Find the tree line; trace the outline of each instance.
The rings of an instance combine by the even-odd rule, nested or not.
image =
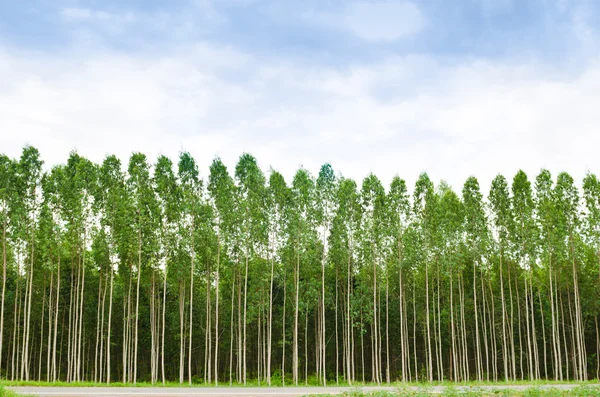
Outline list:
[[[0,312],[0,376],[12,380],[139,382],[302,384],[447,380],[512,381],[522,379],[586,380],[600,373],[600,181],[592,174],[586,175],[580,188],[566,172],[554,177],[544,169],[532,180],[521,170],[510,181],[498,174],[485,198],[475,177],[468,178],[459,194],[443,181],[436,186],[424,172],[410,194],[404,180],[395,176],[387,190],[373,173],[359,184],[336,173],[327,163],[314,175],[300,167],[289,184],[278,171],[263,172],[252,155],[243,154],[232,171],[217,157],[203,180],[191,154],[182,152],[176,163],[162,155],[153,163],[143,154],[134,152],[126,166],[114,155],[97,165],[73,151],[65,163],[45,170],[38,150],[27,145],[18,159],[0,155],[0,222],[2,229],[2,282]]]

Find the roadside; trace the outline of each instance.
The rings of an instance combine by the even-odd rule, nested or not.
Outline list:
[[[330,387],[248,387],[244,388],[236,387],[180,387],[162,388],[140,387],[61,387],[39,386],[13,386],[5,388],[10,392],[14,392],[20,395],[27,395],[41,397],[138,397],[144,396],[155,397],[215,397],[219,396],[234,397],[292,397],[340,395],[344,397],[421,397],[435,395],[450,397],[460,396],[471,397],[503,396],[507,397],[562,396],[585,397],[600,397],[600,384],[574,384],[517,385],[449,386],[440,385],[398,386]]]

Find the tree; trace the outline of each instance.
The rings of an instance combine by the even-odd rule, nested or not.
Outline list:
[[[225,166],[220,159],[215,159],[210,168],[210,172],[208,188],[216,217],[217,254],[216,265],[216,273],[215,284],[216,288],[215,305],[215,357],[214,372],[215,384],[218,384],[218,360],[219,338],[219,302],[220,268],[222,261],[221,253],[223,244],[227,242],[234,230],[234,220],[233,216],[235,207],[234,195],[234,184]]]
[[[265,205],[266,195],[264,175],[258,166],[255,158],[245,153],[240,158],[235,171],[235,175],[237,183],[238,207],[240,214],[242,241],[245,264],[244,281],[243,336],[243,342],[242,349],[243,357],[242,361],[243,365],[242,375],[243,383],[246,384],[247,378],[247,362],[246,358],[247,348],[247,318],[248,280],[249,262],[256,253],[263,252],[266,246],[267,236]]]
[[[373,353],[372,358],[373,362],[372,375],[373,381],[379,384],[382,382],[382,367],[381,354],[382,348],[380,326],[380,312],[378,294],[378,278],[380,277],[378,269],[383,264],[385,208],[385,191],[379,180],[371,173],[363,182],[361,191],[362,217],[360,229],[361,261],[365,266],[371,266],[372,271],[371,275],[372,295],[373,298],[370,316],[372,321],[372,349]]]
[[[322,271],[321,276],[321,294],[320,301],[321,305],[319,309],[321,317],[321,328],[319,332],[319,363],[317,371],[319,373],[322,384],[326,386],[326,330],[325,313],[326,309],[325,304],[325,268],[327,260],[327,237],[331,224],[335,202],[334,198],[335,186],[335,178],[333,169],[330,164],[324,164],[321,168],[316,182],[317,206],[317,220],[320,224],[322,239],[322,254],[321,265]],[[336,364],[336,379],[338,378]]]
[[[179,216],[181,193],[176,178],[171,160],[164,156],[159,156],[155,169],[154,178],[154,184],[158,200],[159,224],[160,229],[158,234],[159,246],[159,270],[163,270],[162,322],[162,326],[160,346],[160,353],[158,350],[158,341],[152,346],[156,350],[154,354],[155,362],[154,367],[155,373],[153,374],[152,381],[156,381],[158,374],[158,357],[161,356],[161,373],[162,383],[165,384],[165,355],[166,313],[167,299],[166,301],[168,266],[176,250],[177,236],[177,224],[179,221]]]
[[[2,352],[4,344],[4,322],[5,304],[7,277],[8,258],[9,254],[8,251],[10,248],[8,244],[8,231],[10,220],[10,207],[14,199],[12,192],[12,186],[14,182],[15,164],[11,159],[1,154],[0,159],[0,212],[2,227],[2,291],[0,307],[0,374],[2,371]]]
[[[127,182],[135,211],[135,217],[134,222],[137,235],[137,242],[136,249],[137,253],[136,274],[136,292],[133,339],[133,372],[131,380],[134,384],[137,382],[139,333],[139,316],[140,282],[144,268],[149,268],[153,275],[156,266],[157,236],[156,232],[157,228],[158,207],[152,186],[150,174],[150,167],[146,160],[146,156],[140,153],[134,153],[130,158],[128,170],[129,177]],[[153,301],[154,288],[151,293]]]
[[[509,184],[501,174],[494,178],[486,200],[475,176],[467,179],[459,195],[443,180],[435,186],[427,174],[421,174],[410,194],[403,179],[394,177],[387,193],[376,175],[369,174],[359,189],[353,180],[336,175],[326,163],[315,178],[302,167],[288,186],[282,174],[271,169],[267,178],[252,155],[243,154],[231,175],[218,157],[210,165],[205,191],[196,160],[187,152],[180,153],[176,169],[170,159],[160,155],[153,166],[142,153],[133,154],[125,171],[118,157],[108,156],[98,165],[73,151],[63,163],[44,169],[38,150],[27,146],[16,160],[0,154],[0,214],[2,257],[2,283],[0,299],[0,375],[11,380],[162,382],[212,383],[253,381],[270,384],[335,382],[451,380],[585,380],[600,374],[600,294],[600,184],[594,174],[587,174],[581,188],[567,172],[554,177],[545,169],[532,181],[520,170]]]
[[[513,227],[513,221],[507,181],[501,174],[494,178],[490,191],[489,198],[493,215],[496,237],[496,250],[498,257],[498,270],[500,281],[501,304],[502,310],[502,345],[504,369],[505,380],[511,379],[516,380],[516,360],[514,340],[513,335],[513,300],[510,267],[506,265],[507,261],[505,261],[509,243],[509,234]],[[504,280],[504,267],[507,267],[509,280],[508,285],[510,301],[510,313],[506,307],[505,291]]]
[[[477,297],[477,272],[482,273],[483,261],[487,248],[488,237],[487,222],[484,211],[484,206],[477,179],[469,176],[463,188],[463,199],[465,215],[465,221],[466,243],[469,257],[472,261],[473,273],[473,295],[475,326],[475,336],[476,358],[477,377],[479,381],[483,380],[484,366],[482,360],[482,351],[479,327],[479,313]],[[488,338],[484,338],[485,344],[485,371],[488,375],[489,381],[489,351],[487,343]],[[483,319],[485,324],[485,305],[483,305]],[[482,288],[483,299],[485,299],[485,289]],[[482,332],[486,332],[486,328],[484,324]]]
[[[405,381],[409,380],[410,366],[410,349],[408,331],[408,323],[405,290],[404,268],[406,265],[404,251],[404,234],[410,218],[410,198],[408,194],[405,181],[395,176],[392,181],[387,199],[387,207],[389,211],[389,226],[390,235],[393,240],[394,252],[393,256],[397,266],[398,275],[399,321],[400,355],[401,379]],[[389,382],[389,350],[386,355],[388,362],[387,364],[388,370],[386,374]],[[390,342],[386,338],[386,345]]]
[[[268,195],[269,237],[269,257],[271,266],[270,273],[269,298],[269,308],[267,344],[267,384],[271,385],[272,336],[273,322],[274,289],[275,273],[275,264],[281,262],[281,248],[283,244],[285,229],[285,218],[289,209],[290,195],[290,191],[286,184],[283,175],[273,170],[269,178]],[[283,313],[284,320],[282,326],[283,332],[282,343],[283,349],[282,358],[282,380],[285,381],[285,316],[285,307]],[[285,296],[285,286],[286,280],[284,274],[283,278]]]
[[[178,166],[178,175],[180,182],[182,198],[181,207],[181,220],[179,232],[181,236],[183,250],[189,261],[189,307],[188,350],[187,354],[188,360],[188,383],[192,385],[192,353],[193,329],[194,276],[198,249],[199,231],[198,229],[202,206],[202,183],[199,177],[199,173],[197,165],[195,161],[186,151],[180,154]],[[181,332],[182,345],[180,351],[180,383],[183,379],[183,357],[184,353],[183,340],[183,332]],[[180,326],[183,330],[183,312],[180,318]]]

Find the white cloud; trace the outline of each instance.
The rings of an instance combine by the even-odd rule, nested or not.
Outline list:
[[[350,67],[346,70],[305,68],[208,45],[185,47],[169,56],[148,57],[102,52],[59,59],[49,55],[0,51],[0,151],[16,157],[26,142],[38,146],[49,165],[64,162],[72,148],[98,162],[108,153],[115,153],[125,161],[132,151],[143,151],[152,159],[160,153],[175,157],[181,149],[189,150],[199,161],[205,174],[214,155],[220,155],[231,168],[243,151],[254,153],[265,171],[271,165],[290,178],[301,163],[316,173],[321,163],[330,162],[345,175],[361,180],[371,170],[388,183],[396,172],[412,184],[420,172],[427,171],[434,180],[447,179],[457,190],[468,176],[475,173],[485,190],[498,171],[510,178],[521,167],[533,177],[544,166],[556,172],[565,170],[580,179],[588,169],[599,173],[597,160],[600,97],[600,63],[590,63],[581,74],[568,78],[549,75],[540,64],[516,65],[473,61],[456,66],[447,66],[427,57],[387,58],[376,64]],[[236,80],[226,76],[234,72]]]
[[[305,19],[326,27],[347,31],[361,39],[371,41],[390,41],[410,37],[422,30],[425,25],[425,18],[415,4],[407,1],[384,0],[374,1],[363,0],[348,3],[346,7],[339,12],[316,11],[306,12],[303,15]]]

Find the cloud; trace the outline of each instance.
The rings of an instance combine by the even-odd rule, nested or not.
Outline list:
[[[600,62],[589,62],[578,75],[567,76],[547,72],[547,67],[537,63],[517,64],[473,60],[450,65],[428,56],[387,57],[375,63],[341,69],[331,68],[306,68],[280,60],[258,58],[238,50],[202,43],[165,55],[128,55],[107,51],[61,57],[38,53],[0,52],[0,114],[0,151],[16,157],[26,142],[38,147],[49,164],[63,163],[72,148],[96,161],[113,152],[126,161],[131,151],[144,151],[151,159],[162,153],[175,158],[180,150],[189,150],[199,161],[204,173],[213,157],[219,155],[232,168],[241,152],[254,153],[265,171],[271,166],[282,171],[289,180],[301,163],[315,173],[323,162],[330,162],[344,174],[359,180],[372,170],[387,184],[396,173],[413,183],[421,171],[428,171],[434,180],[446,179],[458,190],[469,175],[476,174],[485,190],[497,172],[510,177],[521,167],[533,177],[544,166],[555,172],[567,170],[580,179],[597,158],[599,114]]]
[[[412,36],[422,30],[425,25],[425,18],[415,4],[407,1],[379,0],[381,1],[356,1],[350,3],[340,11],[335,12],[327,11],[312,11],[303,13],[306,20],[315,22],[327,28],[337,29],[346,31],[363,40],[372,41],[392,41]]]

